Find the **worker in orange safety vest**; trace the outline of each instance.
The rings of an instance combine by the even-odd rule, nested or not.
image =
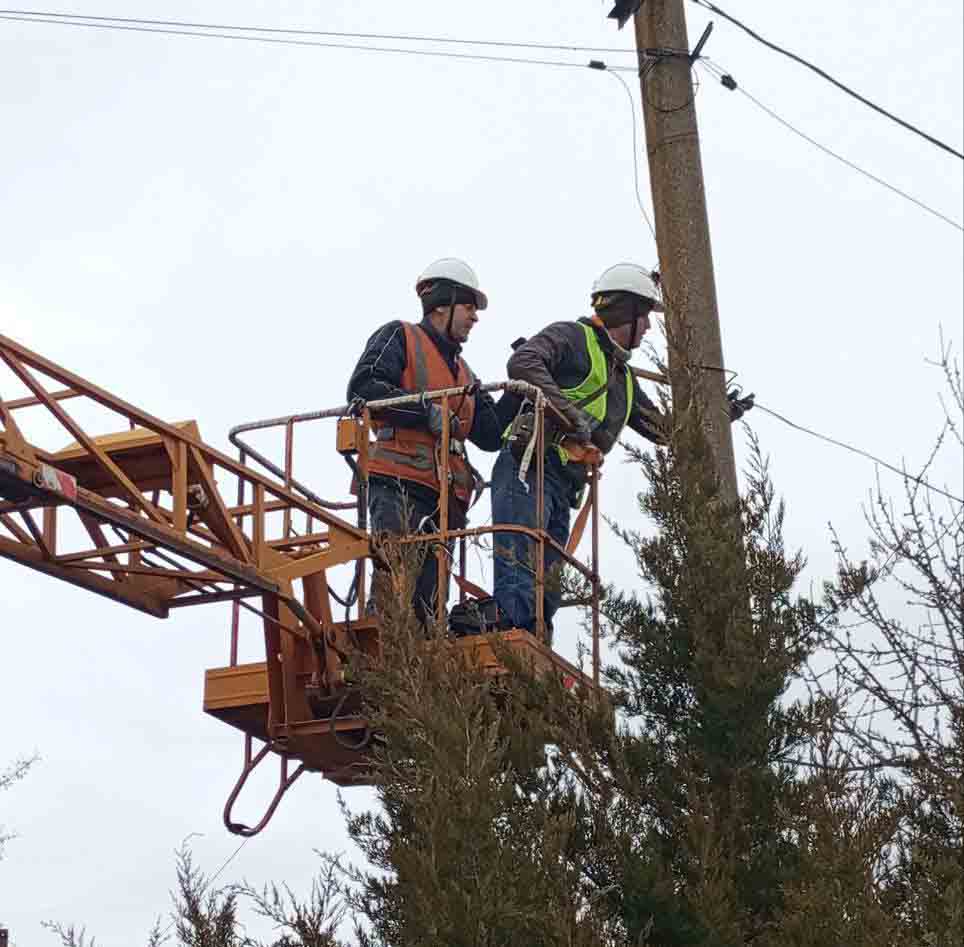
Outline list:
[[[443,258],[427,266],[414,285],[421,302],[423,319],[417,324],[396,320],[383,325],[371,336],[348,384],[348,398],[369,402],[455,386],[466,390],[450,400],[449,527],[457,529],[466,525],[468,510],[483,485],[469,462],[465,445],[468,440],[484,451],[499,451],[507,422],[490,394],[479,391],[475,376],[461,354],[488,301],[471,266],[455,258]],[[431,533],[439,530],[440,458],[443,415],[440,402],[424,400],[400,405],[372,414],[376,440],[369,452],[368,502],[372,532],[395,534]],[[428,549],[415,584],[415,610],[421,621],[427,625],[435,611],[438,582],[437,557]]]

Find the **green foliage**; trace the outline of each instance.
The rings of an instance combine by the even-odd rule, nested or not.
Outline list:
[[[647,596],[609,591],[604,606],[622,663],[608,671],[622,709],[631,722],[619,740],[619,756],[609,761],[621,787],[614,803],[608,801],[595,829],[609,836],[605,870],[619,889],[618,909],[628,941],[657,944],[742,944],[761,936],[780,915],[785,887],[799,874],[801,854],[788,828],[808,801],[796,782],[795,756],[813,737],[817,723],[816,705],[786,698],[795,676],[821,639],[814,606],[807,599],[791,600],[790,593],[804,562],[800,555],[787,556],[782,539],[784,504],[777,502],[759,446],[752,441],[747,491],[737,506],[724,502],[698,412],[677,410],[665,452],[634,455],[648,483],[639,507],[656,528],[652,535],[620,530],[636,561]]]
[[[190,850],[184,846],[177,854],[177,871],[178,893],[175,899],[176,907],[175,929],[178,943],[184,947],[252,947],[254,943],[243,934],[237,915],[237,894],[232,890],[212,889],[204,875],[194,864]]]
[[[354,872],[350,904],[367,930],[357,932],[361,943],[391,945],[445,944],[452,947],[602,945],[592,909],[592,890],[584,878],[583,859],[573,841],[579,822],[566,769],[545,763],[544,712],[530,704],[524,673],[518,679],[494,680],[476,663],[464,660],[459,647],[439,631],[427,639],[408,605],[413,563],[391,548],[385,548],[393,579],[378,603],[385,630],[382,657],[358,670],[379,739],[374,752],[374,773],[382,811],[349,815],[349,832],[376,871]]]
[[[358,937],[366,944],[596,943],[624,947],[778,947],[956,944],[961,925],[960,797],[954,768],[912,765],[901,780],[861,754],[854,732],[847,733],[848,693],[815,688],[809,667],[841,634],[839,602],[829,609],[793,593],[805,560],[787,552],[783,538],[784,507],[775,494],[764,457],[752,437],[745,493],[728,504],[715,478],[699,407],[676,406],[666,452],[634,455],[645,484],[639,507],[654,531],[619,530],[637,562],[641,592],[606,591],[604,611],[620,662],[607,671],[618,715],[602,702],[582,701],[518,668],[496,688],[477,669],[464,666],[440,634],[427,643],[405,608],[404,565],[394,569],[395,585],[379,609],[387,634],[385,660],[360,674],[383,738],[375,757],[383,812],[350,817],[351,833],[378,873],[355,872],[350,904],[368,926]],[[871,589],[880,572],[853,570],[848,595]],[[954,584],[945,582],[930,600],[946,603]]]
[[[774,924],[758,941],[765,947],[820,947],[840,944],[855,947],[899,946],[908,943],[905,929],[881,890],[880,882],[890,864],[892,843],[900,823],[899,793],[893,783],[871,772],[857,773],[849,771],[843,758],[834,759],[825,745],[824,762],[813,777],[801,783],[798,790],[803,801],[789,827],[798,851],[797,870],[784,889],[781,909]]]
[[[40,923],[42,927],[57,936],[60,940],[62,947],[96,947],[96,942],[94,938],[87,939],[86,928],[77,929],[74,925],[63,925],[56,922],[47,921]],[[146,947],[161,947],[169,940],[161,929],[159,919],[148,934]]]
[[[339,885],[332,867],[324,868],[313,882],[308,899],[302,903],[286,886],[269,885],[259,890],[246,883],[218,888],[196,867],[190,850],[183,846],[176,854],[177,891],[173,894],[174,908],[171,922],[164,926],[159,918],[147,936],[146,947],[160,947],[169,943],[172,927],[177,947],[344,947],[335,937],[335,931],[344,914]],[[239,914],[239,906],[247,902],[255,914],[273,921],[279,936],[268,944],[248,938]],[[87,938],[85,929],[53,922],[44,922],[43,927],[58,937],[63,947],[96,947],[96,940]]]
[[[62,925],[56,922],[42,922],[42,927],[59,937],[62,947],[96,947],[96,942],[94,938],[87,939],[86,928],[77,929],[74,925]]]
[[[905,817],[897,846],[895,870],[888,886],[895,910],[900,912],[918,943],[934,947],[956,947],[964,937],[964,834],[961,827],[964,814],[964,780],[951,785],[938,781],[931,774],[919,773],[906,793]]]
[[[8,789],[24,778],[29,770],[37,761],[37,756],[19,758],[9,767],[5,770],[0,771],[0,792]],[[0,822],[0,861],[4,856],[4,850],[6,843],[12,840],[16,836],[10,833],[5,833],[4,826]]]
[[[345,815],[350,835],[369,864],[361,869],[330,858],[305,903],[284,886],[213,889],[184,851],[178,856],[177,943],[194,947],[251,947],[236,912],[243,901],[278,926],[274,947],[339,947],[335,930],[350,916],[357,947],[957,947],[964,939],[964,520],[960,508],[937,514],[910,477],[901,516],[881,497],[870,514],[872,560],[853,562],[838,542],[839,572],[820,606],[793,593],[805,560],[783,544],[784,513],[757,442],[751,438],[745,493],[728,503],[715,477],[700,408],[677,399],[665,452],[633,455],[641,475],[640,510],[652,529],[617,528],[636,562],[641,587],[633,593],[607,589],[602,610],[619,659],[606,673],[611,697],[569,691],[552,675],[540,676],[496,643],[495,656],[508,674],[486,674],[486,652],[466,650],[438,628],[426,635],[409,605],[419,558],[410,546],[385,544],[375,586],[383,641],[379,656],[355,654],[349,678],[363,695],[372,725],[372,768],[380,809]],[[893,580],[925,610],[918,630],[887,614],[880,590]],[[87,947],[84,932],[53,927],[66,947]],[[946,430],[959,438],[964,423],[949,420]],[[958,374],[955,403],[964,411]],[[576,581],[572,597],[586,598]]]
[[[307,900],[301,902],[287,885],[270,884],[259,890],[246,883],[233,887],[232,892],[249,903],[256,914],[273,922],[280,935],[270,947],[340,947],[335,932],[345,916],[345,907],[341,898],[341,890],[335,866],[329,863],[313,881]]]

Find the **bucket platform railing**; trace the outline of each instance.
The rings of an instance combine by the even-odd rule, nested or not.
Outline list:
[[[454,387],[409,395],[250,422],[235,426],[228,435],[243,464],[251,459],[284,480],[287,486],[328,509],[346,510],[355,507],[358,527],[366,529],[367,462],[373,415],[384,409],[427,401],[439,401],[443,420],[440,456],[439,530],[405,538],[401,542],[433,545],[438,559],[439,574],[437,607],[439,620],[445,619],[449,564],[446,548],[448,540],[458,541],[459,598],[464,601],[466,594],[466,541],[496,532],[518,532],[529,536],[538,547],[535,557],[536,634],[543,641],[547,640],[544,610],[545,574],[545,546],[553,546],[563,562],[580,572],[591,583],[592,595],[589,604],[592,624],[592,669],[594,684],[599,685],[599,531],[597,471],[591,470],[587,511],[591,525],[592,546],[588,565],[574,556],[586,518],[581,516],[568,549],[561,546],[543,529],[510,524],[494,524],[485,527],[449,529],[449,400],[466,394],[466,388]],[[294,427],[312,421],[357,419],[358,462],[346,455],[355,478],[358,494],[356,501],[325,501],[290,475],[294,465]],[[544,468],[546,441],[546,413],[552,413],[555,426],[567,430],[570,422],[556,410],[537,387],[521,381],[501,381],[478,386],[482,392],[510,392],[529,400],[536,417],[532,440],[521,464],[523,476],[535,466],[536,520],[541,523],[545,521]],[[241,436],[282,427],[286,430],[283,465],[277,464]],[[359,579],[358,608],[362,614],[366,605],[363,574]]]

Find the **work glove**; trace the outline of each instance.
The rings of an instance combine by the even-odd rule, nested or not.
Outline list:
[[[571,443],[576,444],[587,445],[591,442],[592,428],[584,413],[579,412],[577,420],[572,422],[572,426],[569,431],[564,432],[564,437]]]
[[[601,450],[589,441],[581,442],[575,441],[570,435],[562,440],[562,445],[570,461],[591,466],[602,466],[604,456]]]
[[[440,407],[434,403],[428,404],[428,427],[430,432],[437,438],[441,438],[443,425],[443,413]],[[457,414],[450,412],[449,417],[449,423],[450,437],[455,439],[464,440],[465,436],[462,431],[462,427],[461,422]]]
[[[740,389],[736,388],[728,392],[727,396],[729,404],[730,421],[734,422],[742,418],[745,413],[753,408],[755,404],[755,396],[753,392],[742,398],[740,396]]]

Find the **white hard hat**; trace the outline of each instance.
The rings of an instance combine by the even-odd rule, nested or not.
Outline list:
[[[476,273],[468,264],[459,259],[450,257],[440,259],[430,264],[419,277],[415,286],[416,292],[421,296],[423,286],[438,280],[448,280],[474,292],[477,300],[477,309],[482,310],[487,308],[488,300],[486,294],[481,291]]]
[[[629,292],[652,301],[654,311],[659,312],[664,311],[658,287],[651,273],[642,267],[629,263],[620,263],[606,269],[594,283],[592,289],[592,296],[610,292]]]

